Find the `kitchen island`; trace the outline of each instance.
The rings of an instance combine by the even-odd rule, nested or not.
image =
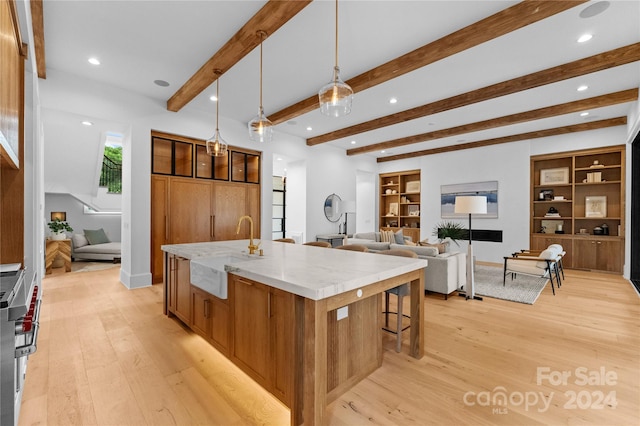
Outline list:
[[[268,241],[262,243],[263,256],[246,254],[249,240],[229,241],[162,246],[164,257],[165,314],[176,316],[196,332],[206,338],[233,362],[291,409],[291,424],[325,424],[324,412],[327,405],[382,364],[382,301],[380,295],[386,290],[407,282],[411,283],[411,319],[409,354],[418,359],[424,355],[424,314],[423,309],[424,271],[426,260],[347,251]],[[228,255],[240,255],[229,259],[227,287],[216,296],[190,283],[190,263]]]

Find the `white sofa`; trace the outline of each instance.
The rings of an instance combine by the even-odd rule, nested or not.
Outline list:
[[[115,263],[121,261],[121,242],[109,242],[97,244],[90,244],[87,238],[82,234],[74,234],[71,239],[72,241],[72,257],[75,261],[79,259],[86,260],[109,260]]]
[[[457,290],[462,286],[466,284],[466,253],[458,252],[451,252],[439,253],[436,247],[380,242],[380,232],[371,232],[367,233],[355,233],[352,238],[348,238],[348,244],[358,244],[365,245],[371,253],[391,249],[402,249],[414,251],[421,258],[428,260],[428,265],[425,271],[425,291],[436,292],[444,295],[446,300],[447,296]],[[395,241],[401,241],[407,238],[398,236]]]

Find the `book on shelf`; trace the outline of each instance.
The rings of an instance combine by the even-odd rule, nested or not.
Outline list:
[[[587,175],[587,183],[601,182],[602,180],[602,172],[588,172]]]

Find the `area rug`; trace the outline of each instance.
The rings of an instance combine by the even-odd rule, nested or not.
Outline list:
[[[111,261],[100,262],[86,261],[72,261],[72,272],[89,272],[103,270],[118,267],[116,268],[120,268],[121,264],[115,264]]]
[[[475,274],[475,293],[483,296],[517,302],[527,304],[533,304],[537,299],[549,280],[548,279],[532,277],[519,274],[512,280],[510,275],[507,276],[505,286],[503,286],[503,269],[484,265],[476,265]]]

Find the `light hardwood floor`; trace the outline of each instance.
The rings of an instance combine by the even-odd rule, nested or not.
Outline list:
[[[426,354],[420,361],[394,351],[394,337],[384,337],[385,350],[383,366],[328,406],[328,419],[331,425],[516,424],[560,424],[637,425],[640,417],[640,301],[630,284],[620,277],[567,270],[567,279],[554,298],[548,285],[533,306],[487,298],[482,301],[467,301],[459,297],[426,296]],[[119,267],[103,271],[82,273],[54,273],[43,281],[44,293],[38,351],[30,359],[19,425],[173,425],[209,424],[213,425],[288,424],[289,411],[254,383],[202,339],[185,328],[179,321],[162,315],[162,285],[128,291],[118,281]],[[508,404],[499,406],[499,396],[506,395]],[[591,384],[583,384],[586,375]]]

